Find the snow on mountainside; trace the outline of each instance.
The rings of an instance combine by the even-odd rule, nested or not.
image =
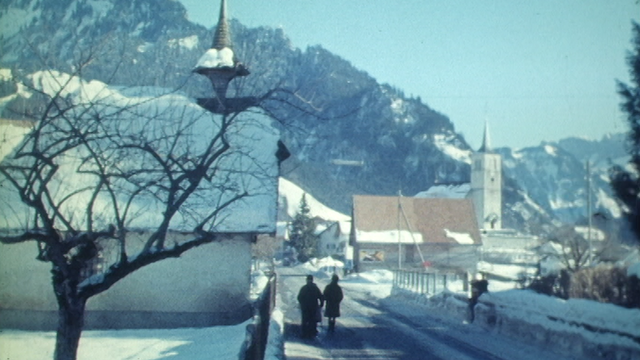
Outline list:
[[[306,194],[306,200],[310,210],[311,217],[317,217],[329,221],[350,221],[350,217],[334,210],[324,205],[314,198],[311,194],[307,193],[299,187],[287,179],[280,177],[279,182],[279,197],[278,202],[281,216],[278,220],[283,221],[293,219],[298,212],[301,198],[303,194]]]
[[[435,184],[459,184],[469,182],[471,149],[462,135],[456,133],[452,120],[418,99],[406,97],[401,90],[378,82],[365,72],[319,46],[310,47],[304,50],[294,48],[282,29],[245,27],[234,19],[230,23],[236,57],[250,68],[251,74],[230,89],[231,95],[260,96],[277,85],[313,102],[317,115],[293,113],[280,105],[271,106],[268,110],[282,119],[282,139],[293,156],[283,163],[283,174],[327,206],[343,213],[350,213],[352,196],[356,194],[395,195],[399,190],[408,196],[427,190]],[[21,73],[31,73],[44,67],[72,73],[83,56],[93,55],[92,63],[82,71],[83,78],[99,80],[121,86],[153,85],[179,89],[192,97],[209,97],[212,89],[206,79],[194,77],[191,71],[212,42],[212,31],[188,21],[184,7],[175,0],[62,0],[53,2],[38,0],[8,0],[0,14],[0,29],[11,28],[0,43],[0,67],[21,69]],[[616,163],[623,163],[627,157],[619,151],[618,134],[598,142],[575,138],[519,150],[499,149],[505,160],[504,193],[505,225],[524,231],[544,232],[559,220],[569,223],[582,222],[586,216],[584,174],[585,155],[593,162],[592,191],[594,209],[615,218],[621,214],[609,189],[606,173],[609,158]],[[0,97],[14,92],[8,82],[0,78]]]
[[[529,197],[545,211],[566,223],[578,223],[585,222],[587,205],[587,176],[586,161],[590,162],[592,212],[606,214],[610,218],[619,218],[621,213],[609,185],[608,170],[612,163],[625,164],[629,158],[623,151],[622,134],[604,136],[600,141],[571,138],[561,140],[557,143],[544,143],[539,146],[514,150],[507,148],[497,149],[503,158],[503,166],[506,176],[517,180],[518,184]]]

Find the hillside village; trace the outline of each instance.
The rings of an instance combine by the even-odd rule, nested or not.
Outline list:
[[[270,101],[292,104],[296,98],[274,98],[276,90],[262,94],[244,94],[230,86],[254,75],[234,50],[225,0],[221,1],[211,46],[193,64],[192,73],[209,82],[209,94],[195,97],[157,87],[127,88],[57,70],[37,71],[25,76],[3,68],[1,76],[22,81],[2,99],[0,126],[1,202],[4,209],[0,227],[0,328],[39,331],[66,330],[75,335],[58,336],[55,359],[74,359],[82,330],[234,326],[256,318],[255,328],[266,328],[276,299],[273,273],[254,299],[250,295],[259,263],[267,263],[271,272],[303,266],[310,260],[324,259],[328,268],[318,270],[345,276],[386,271],[433,274],[462,285],[456,297],[477,296],[478,281],[487,279],[490,291],[531,288],[541,293],[568,290],[556,284],[566,274],[595,268],[620,269],[626,279],[640,278],[640,254],[637,248],[613,238],[606,227],[608,215],[587,208],[588,226],[548,219],[544,225],[557,231],[529,232],[508,227],[514,212],[523,217],[536,203],[507,202],[502,154],[491,145],[489,124],[485,123],[481,147],[463,150],[468,158],[469,182],[458,181],[460,174],[425,181],[426,188],[409,197],[400,192],[395,196],[358,193],[340,203],[350,203],[350,213],[336,211],[284,176],[282,169],[299,160],[274,118],[280,115],[266,104]],[[313,229],[311,257],[302,254],[293,225],[305,202]],[[625,307],[638,306],[631,291],[617,296]],[[25,116],[43,108],[63,110],[42,115],[36,121]],[[248,336],[256,344],[266,342],[262,330]],[[544,279],[555,281],[548,289]],[[300,109],[305,101],[291,106]]]
[[[279,246],[278,259],[282,260],[282,249],[288,247],[290,225],[304,193],[309,204],[311,217],[316,221],[317,257],[330,256],[342,261],[346,271],[399,268],[458,273],[471,279],[484,278],[496,281],[496,289],[518,288],[530,283],[533,278],[558,273],[568,262],[577,260],[567,257],[568,246],[550,239],[522,233],[501,226],[502,203],[501,198],[501,156],[491,150],[488,127],[486,127],[482,147],[472,155],[474,167],[470,184],[438,185],[410,197],[402,196],[393,197],[355,196],[353,202],[353,224],[351,217],[328,208],[285,178],[280,178]],[[605,262],[627,266],[635,264],[638,260],[638,251],[607,242],[605,232],[595,227],[577,226],[575,230],[591,247],[592,261],[599,263]],[[605,254],[607,249],[612,252],[611,258],[599,257],[595,254]],[[580,260],[585,267],[587,253]],[[607,248],[619,246],[617,250]]]

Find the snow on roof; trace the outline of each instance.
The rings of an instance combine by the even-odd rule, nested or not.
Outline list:
[[[227,47],[220,50],[213,48],[206,51],[200,58],[197,63],[195,68],[198,69],[208,68],[210,69],[226,67],[234,67],[234,54],[232,49]]]
[[[469,183],[464,183],[466,184],[452,185],[443,184],[439,185],[435,185],[429,188],[428,190],[417,193],[414,197],[419,198],[441,198],[458,199],[462,199],[466,198],[471,188]]]
[[[460,244],[464,244],[469,245],[475,244],[473,239],[469,233],[462,233],[449,231],[449,230],[445,228],[444,230],[446,237],[454,239],[454,240]]]
[[[60,96],[78,105],[71,109],[76,117],[89,116],[97,112],[101,114],[101,131],[122,133],[145,137],[142,141],[153,142],[160,152],[170,153],[172,147],[185,150],[179,153],[187,157],[196,157],[204,151],[210,139],[219,132],[221,117],[207,111],[186,95],[157,87],[121,88],[109,86],[99,81],[87,81],[62,73],[40,71],[29,76],[35,89],[51,95],[57,93],[66,84]],[[249,195],[230,205],[208,222],[205,230],[217,232],[276,232],[278,165],[276,155],[279,133],[271,125],[271,119],[264,115],[252,113],[239,115],[231,124],[227,136],[231,148],[213,164],[217,171],[215,176],[201,183],[197,194],[184,204],[170,225],[173,230],[189,230],[220,204],[245,191]],[[87,165],[81,163],[82,151],[79,146],[76,151],[60,159],[60,167],[52,184],[52,193],[58,203],[67,195],[61,209],[78,229],[84,227],[87,206],[96,182],[94,176],[84,171]],[[166,204],[165,199],[150,192],[138,195],[133,203],[128,228],[151,228],[159,223]],[[5,211],[0,222],[0,228],[23,228],[30,219],[16,192],[3,185],[0,189],[0,206],[11,211]],[[112,199],[101,192],[97,200],[95,219],[105,225],[115,223]],[[148,166],[154,159],[123,154],[123,160],[116,164],[119,169],[134,171]],[[113,185],[119,189],[117,201],[121,207],[132,189],[131,184],[124,181]],[[150,173],[144,173],[153,181],[166,181],[163,177],[157,179]],[[107,151],[123,151],[120,147]],[[183,137],[173,136],[179,132]]]
[[[481,239],[471,199],[449,199],[379,196],[362,195],[356,195],[353,199],[353,222],[356,233],[356,242],[398,242],[398,229],[405,231],[407,235],[400,238],[412,243],[411,233],[420,234],[419,240],[432,244],[453,244],[458,243],[453,239],[446,236],[444,229],[461,234],[469,234],[475,245],[481,245]]]
[[[338,221],[339,226],[340,230],[340,234],[345,235],[346,235],[350,234],[351,228],[351,222],[350,220],[348,221]]]
[[[402,230],[398,232],[398,230],[378,231],[368,231],[356,230],[356,236],[359,242],[374,243],[400,243],[405,244],[424,243],[422,234],[418,232],[411,232],[407,230]]]
[[[286,222],[278,221],[276,227],[276,236],[288,240],[289,236],[289,230],[288,223]]]
[[[314,235],[320,235],[330,227],[330,224],[324,222],[317,225],[314,231]]]

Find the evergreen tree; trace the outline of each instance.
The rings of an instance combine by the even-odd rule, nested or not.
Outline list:
[[[310,214],[310,210],[306,200],[306,195],[303,194],[299,205],[299,209],[290,226],[290,240],[291,244],[296,250],[298,254],[298,260],[301,262],[305,262],[316,255],[317,249],[317,244],[318,240],[315,234],[315,223]]]
[[[640,24],[633,22],[633,49],[627,54],[627,61],[630,68],[631,84],[618,83],[618,92],[623,98],[621,105],[622,110],[627,114],[627,119],[630,129],[627,138],[626,149],[631,157],[629,164],[630,169],[627,170],[620,166],[613,166],[610,170],[611,185],[617,197],[625,206],[625,215],[631,226],[632,231],[636,236],[636,240],[640,241]]]

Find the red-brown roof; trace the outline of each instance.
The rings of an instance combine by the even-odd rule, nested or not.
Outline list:
[[[468,234],[472,240],[473,244],[482,244],[472,201],[468,199],[448,199],[355,195],[353,201],[353,220],[356,233],[361,232],[368,233],[403,230],[421,234],[422,240],[426,243],[448,243],[457,244],[461,243],[446,235],[447,231],[451,233]],[[358,239],[356,235],[356,241],[360,243],[368,241],[364,238]]]

